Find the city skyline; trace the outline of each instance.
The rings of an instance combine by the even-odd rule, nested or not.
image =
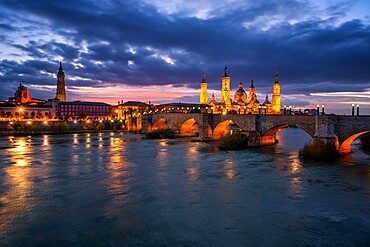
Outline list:
[[[329,112],[350,114],[352,103],[361,104],[361,113],[370,114],[370,73],[368,69],[370,62],[370,18],[367,13],[370,9],[370,3],[365,1],[344,1],[334,4],[330,1],[300,1],[278,2],[265,0],[260,2],[236,1],[200,1],[196,3],[187,3],[183,1],[127,1],[120,3],[105,1],[54,2],[40,1],[31,4],[27,1],[2,1],[0,11],[2,18],[0,25],[3,41],[0,46],[1,101],[11,96],[20,82],[28,87],[34,98],[53,98],[55,94],[57,68],[61,60],[65,71],[68,100],[101,101],[114,104],[119,100],[151,101],[155,103],[176,102],[198,102],[203,69],[206,73],[210,97],[214,91],[217,99],[224,65],[228,63],[232,93],[236,91],[240,82],[247,86],[252,79],[258,91],[258,98],[263,99],[266,94],[271,95],[271,84],[274,80],[275,70],[279,71],[281,83],[282,105],[291,105],[297,108],[315,108],[317,104],[325,104]]]

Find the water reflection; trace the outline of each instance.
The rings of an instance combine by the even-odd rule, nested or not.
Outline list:
[[[294,198],[296,200],[301,201],[304,199],[305,195],[304,188],[302,184],[302,180],[301,177],[294,177],[289,179],[289,192],[290,196]]]
[[[157,153],[156,158],[160,166],[166,166],[167,164],[167,147],[168,145],[166,141],[164,140],[160,140],[158,144],[159,144],[159,149]]]
[[[78,144],[79,143],[78,134],[73,134],[73,144]]]
[[[137,140],[131,136],[107,133],[86,135],[82,134],[29,137],[15,137],[0,141],[1,147],[13,147],[0,149],[0,239],[3,246],[40,246],[57,245],[76,246],[112,245],[123,246],[184,245],[195,246],[282,245],[287,242],[296,245],[310,246],[317,245],[350,245],[355,242],[365,246],[368,242],[369,223],[363,220],[370,217],[368,206],[370,202],[369,166],[340,166],[335,161],[333,166],[308,165],[297,157],[299,146],[297,139],[281,142],[275,147],[229,152],[217,151],[212,144],[162,140]],[[350,219],[336,222],[328,222],[327,211],[339,218]]]
[[[44,135],[43,138],[43,144],[44,146],[48,146],[49,144],[48,140],[48,136],[46,135]]]
[[[6,232],[11,229],[17,219],[24,216],[27,211],[31,208],[32,201],[29,197],[33,184],[31,177],[31,169],[32,157],[27,154],[31,153],[31,138],[21,137],[19,138],[10,138],[8,143],[16,148],[10,148],[6,159],[2,163],[4,176],[2,180],[2,187],[4,188],[4,192],[0,196],[0,207],[1,211],[0,216],[0,236],[6,236]]]
[[[302,166],[299,159],[298,159],[296,155],[290,157],[292,160],[291,165],[290,163],[291,171],[294,174],[300,173],[302,168]]]
[[[127,142],[123,142],[120,138],[111,137],[111,141],[110,154],[109,161],[106,167],[107,178],[105,179],[104,184],[110,197],[108,206],[106,208],[105,213],[107,217],[112,217],[116,214],[118,209],[130,201],[129,193],[132,183],[132,179],[135,174],[136,165],[127,160]]]
[[[223,164],[224,172],[224,177],[228,179],[230,179],[234,178],[237,174],[235,170],[234,169],[234,161],[230,159],[226,159],[228,160],[225,160]]]

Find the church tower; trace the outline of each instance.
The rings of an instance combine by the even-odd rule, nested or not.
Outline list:
[[[228,74],[228,70],[227,65],[225,65],[224,74],[224,75],[222,78],[222,82],[221,99],[221,104],[223,104],[227,106],[229,106],[231,105],[230,90],[230,78]]]
[[[208,100],[207,85],[205,74],[203,71],[202,83],[201,81],[200,101],[200,104],[208,104]]]
[[[60,65],[59,70],[57,76],[57,83],[56,98],[58,98],[61,102],[65,102],[66,100],[65,80],[65,75],[62,67],[62,63],[60,61]]]
[[[281,102],[280,87],[280,83],[278,77],[278,72],[276,71],[275,81],[273,85],[272,105],[272,112],[275,114],[280,114],[281,106]]]
[[[250,102],[254,97],[255,93],[255,89],[253,80],[251,80],[250,87],[249,87],[248,102]]]

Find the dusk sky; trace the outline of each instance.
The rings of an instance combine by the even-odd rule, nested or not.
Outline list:
[[[350,114],[351,103],[361,104],[361,113],[370,114],[370,0],[285,0],[229,0],[205,0],[201,1],[171,0],[114,1],[94,0],[73,1],[69,0],[57,1],[0,0],[0,100],[4,100],[13,95],[19,83],[26,85],[34,98],[46,99],[55,97],[57,71],[61,60],[66,76],[67,100],[101,101],[114,104],[119,100],[151,101],[155,103],[174,102],[199,102],[199,90],[202,72],[206,72],[209,97],[215,92],[216,100],[220,101],[221,78],[224,66],[228,65],[233,96],[239,82],[243,82],[246,91],[253,78],[258,98],[263,100],[265,93],[271,95],[276,70],[279,71],[282,95],[282,105],[291,105],[296,108],[315,108],[317,104],[325,104],[327,112]]]

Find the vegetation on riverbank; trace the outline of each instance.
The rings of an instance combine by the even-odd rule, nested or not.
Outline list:
[[[59,133],[57,134],[69,133],[69,128],[67,124],[65,123],[54,123],[54,122],[49,125],[45,125],[43,122],[33,122],[35,123],[27,122],[16,122],[10,125],[11,129],[12,130],[14,135],[38,135],[45,131],[49,131],[52,133]]]
[[[82,122],[81,126],[83,130],[111,130],[115,131],[121,129],[122,129],[123,124],[121,121],[115,120],[105,120],[103,121],[98,121],[100,122],[94,121],[86,121]]]
[[[306,144],[300,151],[299,149],[299,156],[307,159],[318,160],[325,160],[332,159],[338,157],[339,154],[334,144],[328,144],[323,141],[324,140],[315,139],[310,143]]]
[[[64,134],[73,132],[96,131],[110,131],[108,130],[114,131],[122,129],[123,123],[117,120],[91,121],[89,120],[87,121],[82,121],[77,123],[69,122],[60,122],[32,121],[18,121],[9,123],[5,128],[3,127],[2,135],[10,134],[15,135],[29,135],[52,134]]]
[[[174,138],[175,136],[175,134],[173,130],[169,129],[158,129],[147,133],[145,136],[148,139],[159,139],[170,138]]]
[[[220,138],[218,148],[221,150],[235,150],[244,149],[248,147],[248,140],[246,136],[237,131],[235,131],[235,132],[228,134]]]

